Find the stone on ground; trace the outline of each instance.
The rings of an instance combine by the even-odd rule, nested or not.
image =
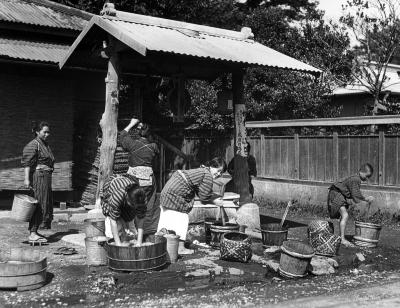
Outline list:
[[[61,240],[67,243],[83,247],[85,247],[85,237],[86,237],[84,233],[79,233],[75,234],[69,234],[62,237]]]
[[[309,269],[312,274],[317,275],[326,275],[335,273],[335,269],[334,268],[328,260],[328,258],[319,256],[316,256],[312,258]]]

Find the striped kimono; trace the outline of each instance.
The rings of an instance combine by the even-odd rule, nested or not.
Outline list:
[[[52,174],[54,166],[54,156],[48,144],[38,137],[29,142],[24,148],[21,162],[23,167],[30,167],[30,178],[34,192],[34,196],[38,201],[38,205],[29,223],[29,230],[36,233],[39,227],[43,228],[50,229],[53,216],[53,206],[52,183]]]
[[[161,193],[160,200],[161,209],[160,220],[158,226],[158,230],[164,229],[173,230],[178,236],[179,234],[181,240],[185,240],[189,222],[189,218],[188,213],[192,210],[195,196],[196,194],[202,202],[206,202],[211,199],[213,192],[213,178],[208,168],[199,168],[188,170],[176,171],[164,187]]]

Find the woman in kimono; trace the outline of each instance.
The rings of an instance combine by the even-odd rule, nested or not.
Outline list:
[[[128,162],[129,168],[127,173],[132,176],[138,179],[139,185],[146,192],[146,201],[147,207],[146,216],[144,220],[144,234],[147,235],[153,234],[157,231],[157,227],[160,213],[160,208],[156,204],[156,183],[152,166],[154,159],[159,152],[157,144],[150,140],[150,129],[148,125],[141,123],[137,118],[132,118],[128,126],[119,133],[119,141],[124,150],[128,152]],[[135,138],[130,135],[129,131],[135,127],[139,129],[139,137]]]
[[[195,196],[196,194],[202,202],[211,202],[218,206],[222,206],[223,202],[221,198],[213,199],[213,180],[221,176],[226,171],[227,167],[226,163],[222,158],[216,157],[199,168],[187,170],[179,170],[175,172],[166,184],[163,189],[160,196],[161,212],[158,227],[158,232],[162,229],[171,230],[180,236],[179,250],[178,254],[191,254],[191,250],[185,249],[184,245],[188,228],[189,221],[189,217],[188,213],[192,210]]]
[[[29,237],[29,241],[36,242],[47,242],[47,239],[38,233],[38,229],[51,229],[51,224],[53,217],[52,175],[54,167],[54,156],[49,146],[47,141],[50,134],[50,125],[46,122],[41,122],[37,124],[35,123],[32,130],[35,138],[28,143],[23,149],[22,162],[25,176],[24,185],[27,189],[33,189],[34,197],[38,200],[38,204],[29,223],[29,229],[30,233]]]

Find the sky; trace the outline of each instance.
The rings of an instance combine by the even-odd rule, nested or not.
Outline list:
[[[345,0],[319,0],[320,4],[319,3],[319,8],[325,11],[325,17],[327,20],[331,19],[335,21],[339,19],[342,14],[342,5],[347,3],[347,1]]]

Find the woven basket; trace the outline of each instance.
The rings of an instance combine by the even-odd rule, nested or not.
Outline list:
[[[237,232],[230,232],[224,234],[221,241],[220,248],[221,259],[223,260],[244,262],[245,263],[251,259],[252,255],[251,244],[251,240],[249,236],[243,233]]]
[[[308,238],[311,239],[311,237],[318,235],[316,234],[324,233],[333,234],[334,232],[333,224],[331,222],[320,220],[313,220],[315,221],[311,221],[308,226]]]
[[[310,243],[313,248],[314,248],[315,252],[317,255],[328,256],[334,256],[338,254],[341,242],[341,240],[340,236],[328,233],[324,232],[326,233],[321,233],[312,235],[310,238]]]

